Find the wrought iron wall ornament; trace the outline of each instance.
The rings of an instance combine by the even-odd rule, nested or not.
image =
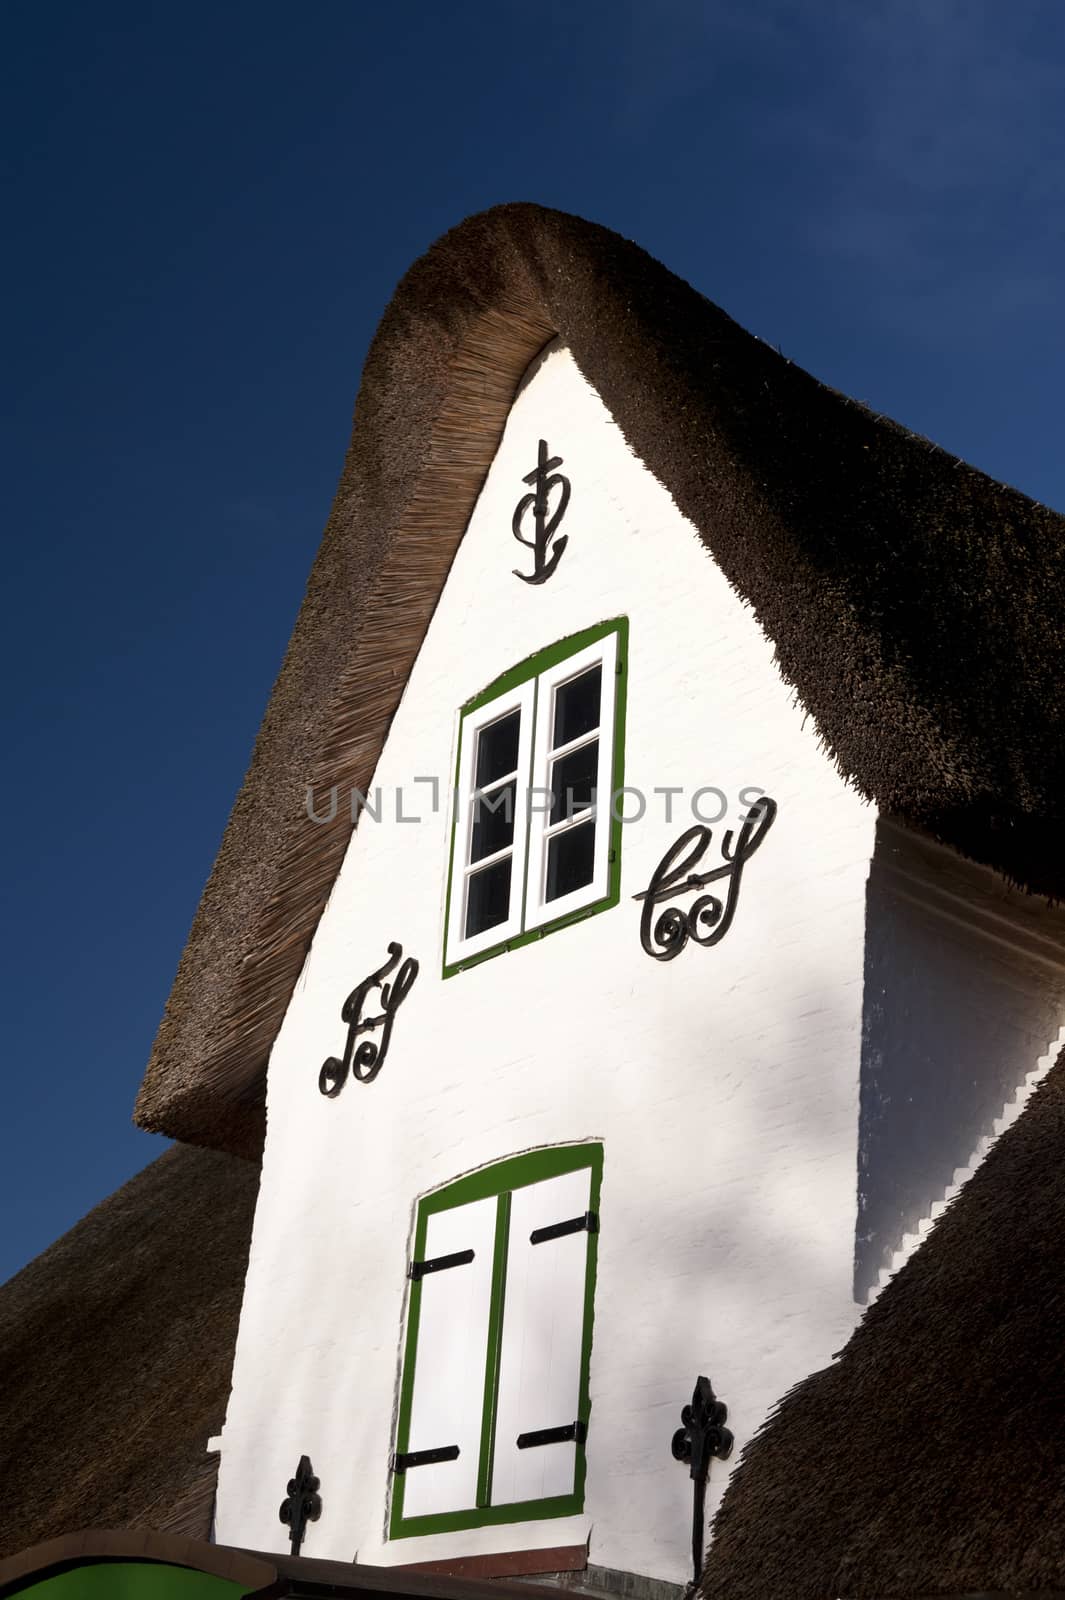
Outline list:
[[[514,574],[527,583],[537,585],[546,581],[555,570],[568,543],[568,535],[561,535],[555,542],[549,560],[548,553],[549,544],[565,513],[570,499],[571,487],[568,479],[554,470],[562,464],[562,456],[549,457],[546,440],[539,440],[537,467],[523,478],[523,482],[534,486],[532,491],[519,501],[512,516],[512,530],[514,538],[534,552],[534,572],[529,576],[513,568]],[[521,524],[531,509],[534,521],[534,535],[531,540],[522,535]],[[549,514],[549,495],[556,486],[561,486],[561,495],[555,510]]]
[[[688,1463],[693,1486],[692,1552],[693,1568],[692,1586],[698,1583],[702,1567],[705,1514],[705,1490],[712,1458],[726,1460],[731,1453],[734,1441],[733,1433],[724,1425],[728,1415],[728,1407],[716,1397],[710,1379],[701,1375],[697,1379],[691,1402],[681,1410],[682,1427],[673,1434],[671,1448],[674,1459]]]
[[[403,957],[402,945],[391,942],[388,946],[389,959],[350,993],[341,1009],[341,1019],[349,1028],[342,1059],[331,1057],[324,1062],[319,1075],[319,1089],[324,1096],[333,1098],[340,1094],[350,1074],[360,1082],[371,1083],[383,1067],[390,1041],[395,1015],[415,982],[419,969],[417,959],[404,960],[393,982],[386,982]],[[381,987],[380,1014],[363,1019],[363,1008],[371,990]],[[355,1047],[358,1036],[382,1028],[380,1040],[365,1039]]]
[[[304,1454],[300,1459],[295,1476],[287,1483],[287,1497],[280,1506],[279,1520],[290,1527],[290,1543],[293,1556],[298,1556],[304,1538],[307,1521],[318,1521],[322,1510],[322,1501],[319,1492],[320,1480],[313,1472],[309,1458]]]
[[[666,852],[653,874],[648,888],[632,898],[643,903],[640,930],[641,946],[655,960],[668,961],[679,955],[689,940],[703,947],[715,946],[727,934],[735,914],[744,867],[763,842],[777,815],[777,802],[765,796],[749,810],[733,845],[733,830],[727,831],[721,845],[722,865],[701,874],[692,872],[712,845],[713,828],[699,824],[686,831]],[[723,898],[712,894],[701,894],[686,912],[677,906],[670,906],[655,919],[655,907],[664,901],[718,883],[728,884]]]

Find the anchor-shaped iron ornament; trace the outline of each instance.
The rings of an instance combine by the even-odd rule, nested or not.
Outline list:
[[[314,1473],[308,1456],[302,1455],[295,1476],[287,1483],[287,1497],[280,1506],[279,1520],[290,1527],[290,1543],[293,1556],[298,1556],[305,1535],[307,1521],[318,1521],[322,1510],[322,1500],[319,1492],[320,1480]]]
[[[349,994],[341,1009],[341,1020],[349,1026],[342,1059],[331,1057],[324,1062],[319,1075],[319,1090],[325,1097],[337,1097],[345,1085],[349,1073],[360,1082],[371,1083],[383,1067],[390,1041],[395,1014],[413,986],[419,970],[418,961],[412,957],[404,961],[392,983],[385,982],[403,958],[402,945],[393,942],[388,945],[389,959]],[[381,1014],[363,1019],[362,1013],[369,992],[381,987]],[[367,1039],[356,1047],[358,1036],[379,1028],[383,1029],[379,1041]]]
[[[728,1407],[715,1396],[710,1379],[701,1375],[697,1379],[691,1402],[681,1410],[682,1427],[673,1434],[671,1449],[675,1459],[689,1464],[693,1488],[692,1550],[693,1568],[693,1586],[698,1583],[702,1567],[705,1514],[705,1492],[711,1459],[726,1460],[731,1453],[734,1441],[733,1433],[724,1425],[728,1415]]]
[[[712,842],[713,829],[699,824],[686,831],[666,853],[655,870],[647,889],[632,897],[643,902],[640,931],[641,946],[655,960],[668,961],[679,955],[689,940],[705,948],[718,944],[729,931],[737,906],[743,868],[763,842],[777,815],[777,803],[769,797],[763,797],[748,811],[734,843],[732,830],[727,831],[721,844],[722,865],[700,875],[691,871],[702,859]],[[723,898],[710,894],[700,895],[687,911],[672,905],[654,920],[654,908],[663,901],[726,880],[727,889]]]
[[[534,572],[529,576],[513,568],[514,574],[527,583],[535,585],[544,583],[554,572],[568,543],[568,535],[561,535],[555,542],[549,559],[548,546],[566,511],[570,499],[571,485],[565,476],[554,470],[562,464],[562,456],[549,457],[547,441],[539,440],[537,468],[523,477],[523,482],[534,486],[532,491],[519,501],[512,516],[512,530],[514,538],[534,552]],[[531,508],[534,518],[534,538],[523,538],[520,525]],[[561,486],[561,495],[553,512],[549,512],[549,495],[556,486]]]

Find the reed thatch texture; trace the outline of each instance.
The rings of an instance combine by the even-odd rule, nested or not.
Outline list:
[[[242,1154],[257,1152],[263,1135],[265,1062],[352,830],[347,805],[328,826],[308,820],[306,792],[367,790],[395,708],[496,447],[521,374],[549,338],[561,337],[614,416],[632,448],[673,496],[775,645],[779,662],[843,774],[881,807],[1040,894],[1065,895],[1065,860],[1055,846],[1065,814],[1065,725],[1054,685],[1063,665],[1058,615],[1065,590],[1065,520],[811,379],[633,244],[580,218],[516,204],[474,216],[441,240],[406,274],[384,316],[365,365],[346,464],[292,640],[181,962],[136,1107],[141,1126]]]
[[[0,1459],[4,1464],[0,1514],[0,1557],[77,1527],[148,1528],[203,1539],[208,1536],[217,1458],[206,1456],[206,1441],[221,1428],[226,1406],[258,1178],[255,1164],[214,1152],[175,1146],[117,1191],[0,1289],[0,1345],[4,1358],[0,1400]]]
[[[705,1600],[830,1600],[997,1591],[1065,1590],[1065,1339],[1065,1061],[1060,1058],[1016,1124],[1005,1132],[920,1248],[875,1302],[835,1363],[792,1389],[744,1453],[721,1504],[700,1591]]]

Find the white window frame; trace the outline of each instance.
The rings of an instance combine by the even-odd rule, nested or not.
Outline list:
[[[534,929],[603,899],[608,891],[615,728],[618,636],[615,632],[548,669],[537,678],[537,704],[534,730],[531,792],[535,801],[529,808],[525,927]],[[590,742],[593,737],[599,740],[595,804],[553,825],[549,822],[550,760]],[[556,690],[597,664],[603,666],[599,728],[555,750],[549,748],[554,719],[554,702]],[[596,824],[593,875],[588,884],[554,900],[545,900],[549,840],[590,820]]]
[[[460,952],[456,959],[470,958],[521,932],[529,810],[529,786],[524,777],[530,769],[530,756],[534,724],[536,679],[532,679],[463,719],[458,766],[453,863],[447,941],[447,949]],[[478,733],[515,710],[521,711],[513,834],[509,913],[506,920],[469,938],[463,936],[470,878],[509,852],[502,851],[471,864],[469,858],[477,799],[490,790],[476,790],[474,783]],[[501,789],[509,779],[505,776],[489,787]]]
[[[620,770],[618,699],[627,619],[617,618],[595,630],[599,636],[537,671],[537,658],[557,652],[556,645],[529,658],[530,675],[474,709],[460,713],[459,740],[451,834],[451,859],[445,915],[444,976],[474,961],[610,900],[617,833],[613,811],[614,774]],[[469,881],[473,874],[508,852],[470,864],[469,857],[476,802],[482,792],[474,790],[474,769],[479,731],[516,709],[521,711],[509,906],[506,920],[470,937],[464,937]],[[595,804],[552,826],[549,819],[549,780],[551,759],[581,746],[595,736],[599,740]],[[599,729],[553,751],[550,747],[555,694],[561,686],[598,664],[602,669]],[[593,871],[590,883],[554,900],[545,899],[549,842],[558,834],[591,819],[596,827]]]

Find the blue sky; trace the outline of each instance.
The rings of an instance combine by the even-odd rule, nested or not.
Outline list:
[[[18,1268],[165,1146],[130,1126],[131,1105],[182,946],[286,643],[338,476],[365,349],[396,281],[414,258],[460,218],[501,200],[530,199],[580,213],[633,238],[797,363],[1039,499],[1065,510],[1061,383],[1065,362],[1065,10],[1054,0],[602,0],[385,5],[339,0],[171,5],[10,1],[0,14],[8,239],[3,261],[8,383],[4,473],[5,837],[3,1191],[0,1279]]]

